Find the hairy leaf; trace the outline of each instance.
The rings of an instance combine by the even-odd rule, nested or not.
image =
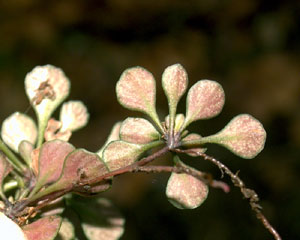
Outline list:
[[[30,224],[26,225],[22,228],[28,240],[51,240],[55,238],[58,232],[61,225],[62,220],[61,217],[57,216],[50,216],[42,218]]]
[[[69,153],[71,153],[75,148],[70,144],[66,142],[59,140],[52,140],[54,141],[47,142],[43,144],[39,152],[38,165],[38,174],[36,186],[36,190],[37,190],[44,185],[54,182],[59,178],[62,172],[63,167],[65,159]],[[33,165],[37,165],[34,162]]]
[[[180,99],[185,92],[187,88],[188,82],[188,77],[186,72],[184,68],[179,64],[175,64],[166,68],[162,76],[162,84],[163,88],[168,100],[170,116],[171,116],[171,125],[174,126],[174,122],[175,118],[177,105]]]
[[[149,115],[158,126],[161,127],[160,122],[157,115],[155,106],[156,96],[156,85],[155,80],[152,74],[145,69],[141,67],[134,67],[124,71],[119,80],[116,86],[116,91],[118,100],[122,106],[134,110],[140,111],[145,113]]]
[[[83,199],[81,198],[76,201],[72,199],[71,205],[81,218],[83,223],[81,223],[84,233],[89,240],[115,240],[119,239],[122,235],[124,231],[124,225],[125,221],[116,207],[113,206],[111,202],[106,199],[102,198],[94,199]]]
[[[63,132],[67,130],[75,131],[83,127],[87,124],[89,116],[86,106],[80,101],[70,101],[65,103],[64,103],[61,109],[60,114],[60,120],[62,124],[60,131]]]
[[[18,151],[19,153],[28,165],[29,166],[31,166],[32,161],[31,156],[31,154],[34,148],[33,144],[25,140],[23,141],[19,144]]]
[[[185,116],[182,114],[177,114],[175,118],[175,124],[174,129],[175,133],[180,131],[183,124],[185,120]],[[170,121],[169,116],[169,114],[165,119],[165,123],[168,130],[170,128],[169,119]]]
[[[186,107],[186,118],[184,128],[192,122],[201,119],[206,119],[211,118],[219,114],[223,107],[225,99],[225,95],[223,89],[220,84],[214,81],[208,80],[200,80],[195,84],[191,87],[188,93]]]
[[[35,67],[32,71],[27,74],[25,80],[25,89],[29,99],[38,117],[39,126],[38,147],[42,144],[43,139],[44,131],[47,125],[48,120],[53,112],[62,101],[68,96],[70,88],[70,83],[68,79],[60,68],[55,67],[51,65],[46,65],[44,66],[39,66]]]
[[[4,179],[10,171],[12,169],[7,160],[5,155],[1,152],[0,153],[0,189],[1,187],[0,191],[2,191],[2,184]]]
[[[73,225],[67,218],[63,218],[59,231],[57,237],[58,235],[58,240],[71,240],[75,239],[75,229]]]
[[[250,115],[246,114],[241,114],[232,119],[223,130],[216,134],[205,138],[204,141],[220,144],[224,146],[239,156],[245,158],[252,158],[256,156],[264,147],[265,142],[266,138],[266,133],[261,123],[256,119]]]
[[[85,188],[76,186],[79,182],[91,180],[103,175],[108,172],[108,169],[104,162],[102,162],[97,154],[89,152],[83,149],[77,149],[68,155],[65,161],[63,168],[62,173],[59,179],[52,185],[45,189],[47,193],[64,189],[73,188],[74,186],[74,191],[84,192],[88,193],[91,189],[95,191],[92,187]],[[100,189],[99,186],[97,189],[104,191],[110,186],[104,182],[103,188]]]
[[[127,142],[139,144],[144,144],[159,139],[160,135],[159,133],[150,122],[142,118],[127,118],[122,124],[120,130],[120,139]]]
[[[199,206],[204,202],[207,197],[208,193],[208,189],[207,185],[198,179],[190,175],[183,173],[179,174],[175,173],[172,173],[169,179],[166,190],[166,194],[170,202],[176,207],[180,209],[193,209]]]
[[[33,120],[28,116],[24,114],[17,112],[16,112],[4,120],[1,131],[1,136],[4,142],[12,149],[16,152],[18,152],[18,147],[21,142],[21,141],[26,140],[33,144],[35,144],[37,137],[37,128]]]
[[[127,166],[131,164],[136,161],[145,150],[143,145],[135,144],[122,141],[114,141],[109,144],[105,149],[103,153],[103,158],[107,165],[110,170],[111,171]]]

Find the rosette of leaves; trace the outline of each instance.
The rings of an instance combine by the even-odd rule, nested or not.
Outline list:
[[[188,77],[184,68],[179,63],[166,68],[162,76],[162,86],[168,101],[169,114],[162,123],[156,111],[156,83],[152,73],[141,67],[135,67],[125,70],[116,85],[116,92],[119,103],[126,108],[142,112],[148,116],[151,121],[141,118],[128,118],[119,125],[119,135],[103,149],[99,151],[108,167],[111,171],[119,169],[140,160],[149,150],[159,147],[171,152],[175,155],[174,165],[182,164],[177,153],[183,149],[188,149],[187,153],[192,156],[197,156],[205,151],[208,143],[214,143],[222,145],[240,157],[249,159],[254,157],[263,149],[266,137],[266,133],[261,123],[253,117],[247,114],[242,114],[235,117],[219,132],[211,136],[203,137],[196,133],[188,133],[187,128],[192,122],[208,119],[214,117],[220,113],[223,107],[225,99],[224,91],[221,85],[215,81],[209,80],[201,80],[195,83],[188,91],[186,101],[186,114],[177,113],[177,104],[187,90],[188,84]],[[166,194],[173,205],[179,208],[191,209],[199,206],[206,199],[208,192],[208,186],[199,179],[185,173],[172,173],[166,189]],[[190,167],[185,165],[186,169]]]
[[[85,106],[81,101],[73,101],[63,102],[70,92],[70,82],[61,69],[48,65],[35,67],[25,78],[25,89],[31,105],[37,116],[37,125],[31,117],[23,113],[16,112],[4,120],[1,130],[0,149],[0,199],[0,217],[1,239],[28,240],[51,240],[57,237],[64,240],[75,239],[74,222],[63,214],[65,206],[62,196],[68,193],[75,193],[85,196],[91,196],[104,191],[110,187],[110,180],[101,181],[92,185],[87,184],[83,185],[80,183],[90,181],[109,172],[108,167],[98,155],[83,149],[77,149],[68,142],[73,132],[87,125],[89,115]],[[82,215],[82,213],[96,211],[92,218],[84,218],[79,224],[87,238],[93,240],[99,239],[99,236],[105,236],[105,240],[116,240],[122,235],[124,221],[120,214],[117,222],[110,216],[115,210],[112,204],[103,200],[94,199],[95,204],[79,204],[69,196],[67,207],[80,205],[80,211],[74,214]],[[61,103],[62,105],[58,121],[50,117]],[[107,207],[110,211],[104,211]]]

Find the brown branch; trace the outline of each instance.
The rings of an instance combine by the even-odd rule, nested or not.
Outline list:
[[[274,239],[278,240],[282,240],[279,234],[263,214],[261,210],[262,208],[259,204],[259,198],[257,194],[254,190],[251,189],[246,187],[243,181],[239,178],[238,173],[238,171],[235,175],[229,168],[222,163],[216,159],[203,153],[195,151],[192,152],[195,153],[199,156],[204,158],[204,160],[208,160],[214,164],[219,168],[222,173],[224,172],[228,175],[230,176],[232,182],[236,187],[240,188],[240,190],[243,196],[248,200],[252,210],[256,213],[256,218],[260,220],[266,229],[273,235]],[[188,150],[175,150],[178,152],[191,152]]]

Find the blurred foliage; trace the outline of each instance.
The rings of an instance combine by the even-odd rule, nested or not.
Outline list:
[[[300,239],[300,193],[299,189],[300,151],[300,7],[300,1],[216,0],[189,1],[171,0],[152,1],[125,0],[50,0],[46,1],[30,0],[0,1],[0,83],[1,121],[14,111],[26,111],[29,105],[23,90],[24,75],[37,65],[52,64],[63,69],[72,82],[72,99],[82,99],[88,107],[91,114],[91,121],[84,131],[74,135],[73,144],[95,151],[101,146],[114,123],[127,117],[140,115],[123,109],[117,102],[115,95],[115,84],[123,70],[129,67],[140,65],[152,72],[159,82],[165,67],[178,62],[184,66],[189,74],[190,85],[200,79],[214,79],[221,83],[226,93],[226,103],[222,114],[213,120],[200,122],[202,135],[216,132],[238,113],[250,113],[263,123],[268,134],[266,149],[253,160],[243,160],[218,147],[210,147],[209,153],[228,164],[234,170],[241,170],[240,177],[261,196],[265,214],[282,235],[283,239]],[[212,188],[208,200],[199,209],[192,211],[179,211],[169,204],[164,195],[164,189],[168,175],[125,175],[115,180],[115,185],[107,194],[126,216],[126,230],[123,239],[253,239],[270,239],[269,235],[253,216],[246,202],[242,200],[239,192],[234,189],[227,195]],[[199,160],[195,165],[214,174],[217,179],[221,174],[209,164]],[[165,101],[163,105],[158,106],[160,113],[166,114],[167,106],[162,90],[158,88],[158,101]],[[183,110],[186,103],[182,102],[179,107]]]

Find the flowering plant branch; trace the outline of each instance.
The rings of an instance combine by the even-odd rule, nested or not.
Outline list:
[[[101,198],[85,200],[74,195],[91,196],[107,190],[112,186],[113,178],[126,173],[171,173],[166,189],[166,195],[171,204],[180,209],[193,209],[200,206],[206,200],[210,187],[219,188],[227,193],[230,189],[226,182],[216,180],[209,174],[188,166],[180,159],[180,155],[185,154],[195,158],[199,157],[209,161],[218,166],[222,173],[229,175],[234,186],[239,187],[244,197],[249,200],[250,206],[264,226],[277,240],[282,239],[263,214],[255,191],[246,187],[242,180],[221,162],[205,154],[207,145],[213,143],[220,144],[239,156],[247,159],[254,158],[264,147],[266,133],[261,123],[253,117],[247,114],[238,115],[230,121],[224,129],[213,135],[204,137],[196,133],[189,133],[187,129],[192,122],[211,118],[219,114],[224,105],[225,95],[221,85],[212,80],[200,80],[190,88],[187,95],[185,115],[177,112],[177,104],[187,90],[188,78],[186,71],[179,63],[166,68],[162,76],[162,85],[168,101],[169,113],[162,122],[156,111],[156,83],[151,73],[140,67],[130,68],[122,74],[116,86],[117,98],[121,105],[129,109],[143,112],[149,117],[150,121],[143,118],[129,118],[115,124],[105,144],[95,153],[82,149],[77,149],[68,142],[73,133],[87,124],[89,116],[85,105],[79,101],[71,101],[63,103],[69,93],[70,87],[69,81],[61,69],[48,65],[34,68],[25,78],[25,88],[31,104],[37,115],[37,124],[29,117],[22,113],[14,113],[3,122],[1,131],[0,150],[0,196],[2,200],[0,208],[0,227],[4,225],[13,229],[13,236],[9,230],[7,239],[25,240],[51,240],[58,236],[62,239],[75,239],[75,233],[72,219],[67,218],[63,212],[65,208],[73,209],[74,213],[80,217],[82,231],[88,239],[94,240],[99,239],[112,240],[120,238],[123,232],[124,219],[108,200]],[[168,152],[173,155],[173,165],[147,165]],[[59,121],[51,117],[53,113],[62,102]],[[94,208],[100,209],[95,213]]]

